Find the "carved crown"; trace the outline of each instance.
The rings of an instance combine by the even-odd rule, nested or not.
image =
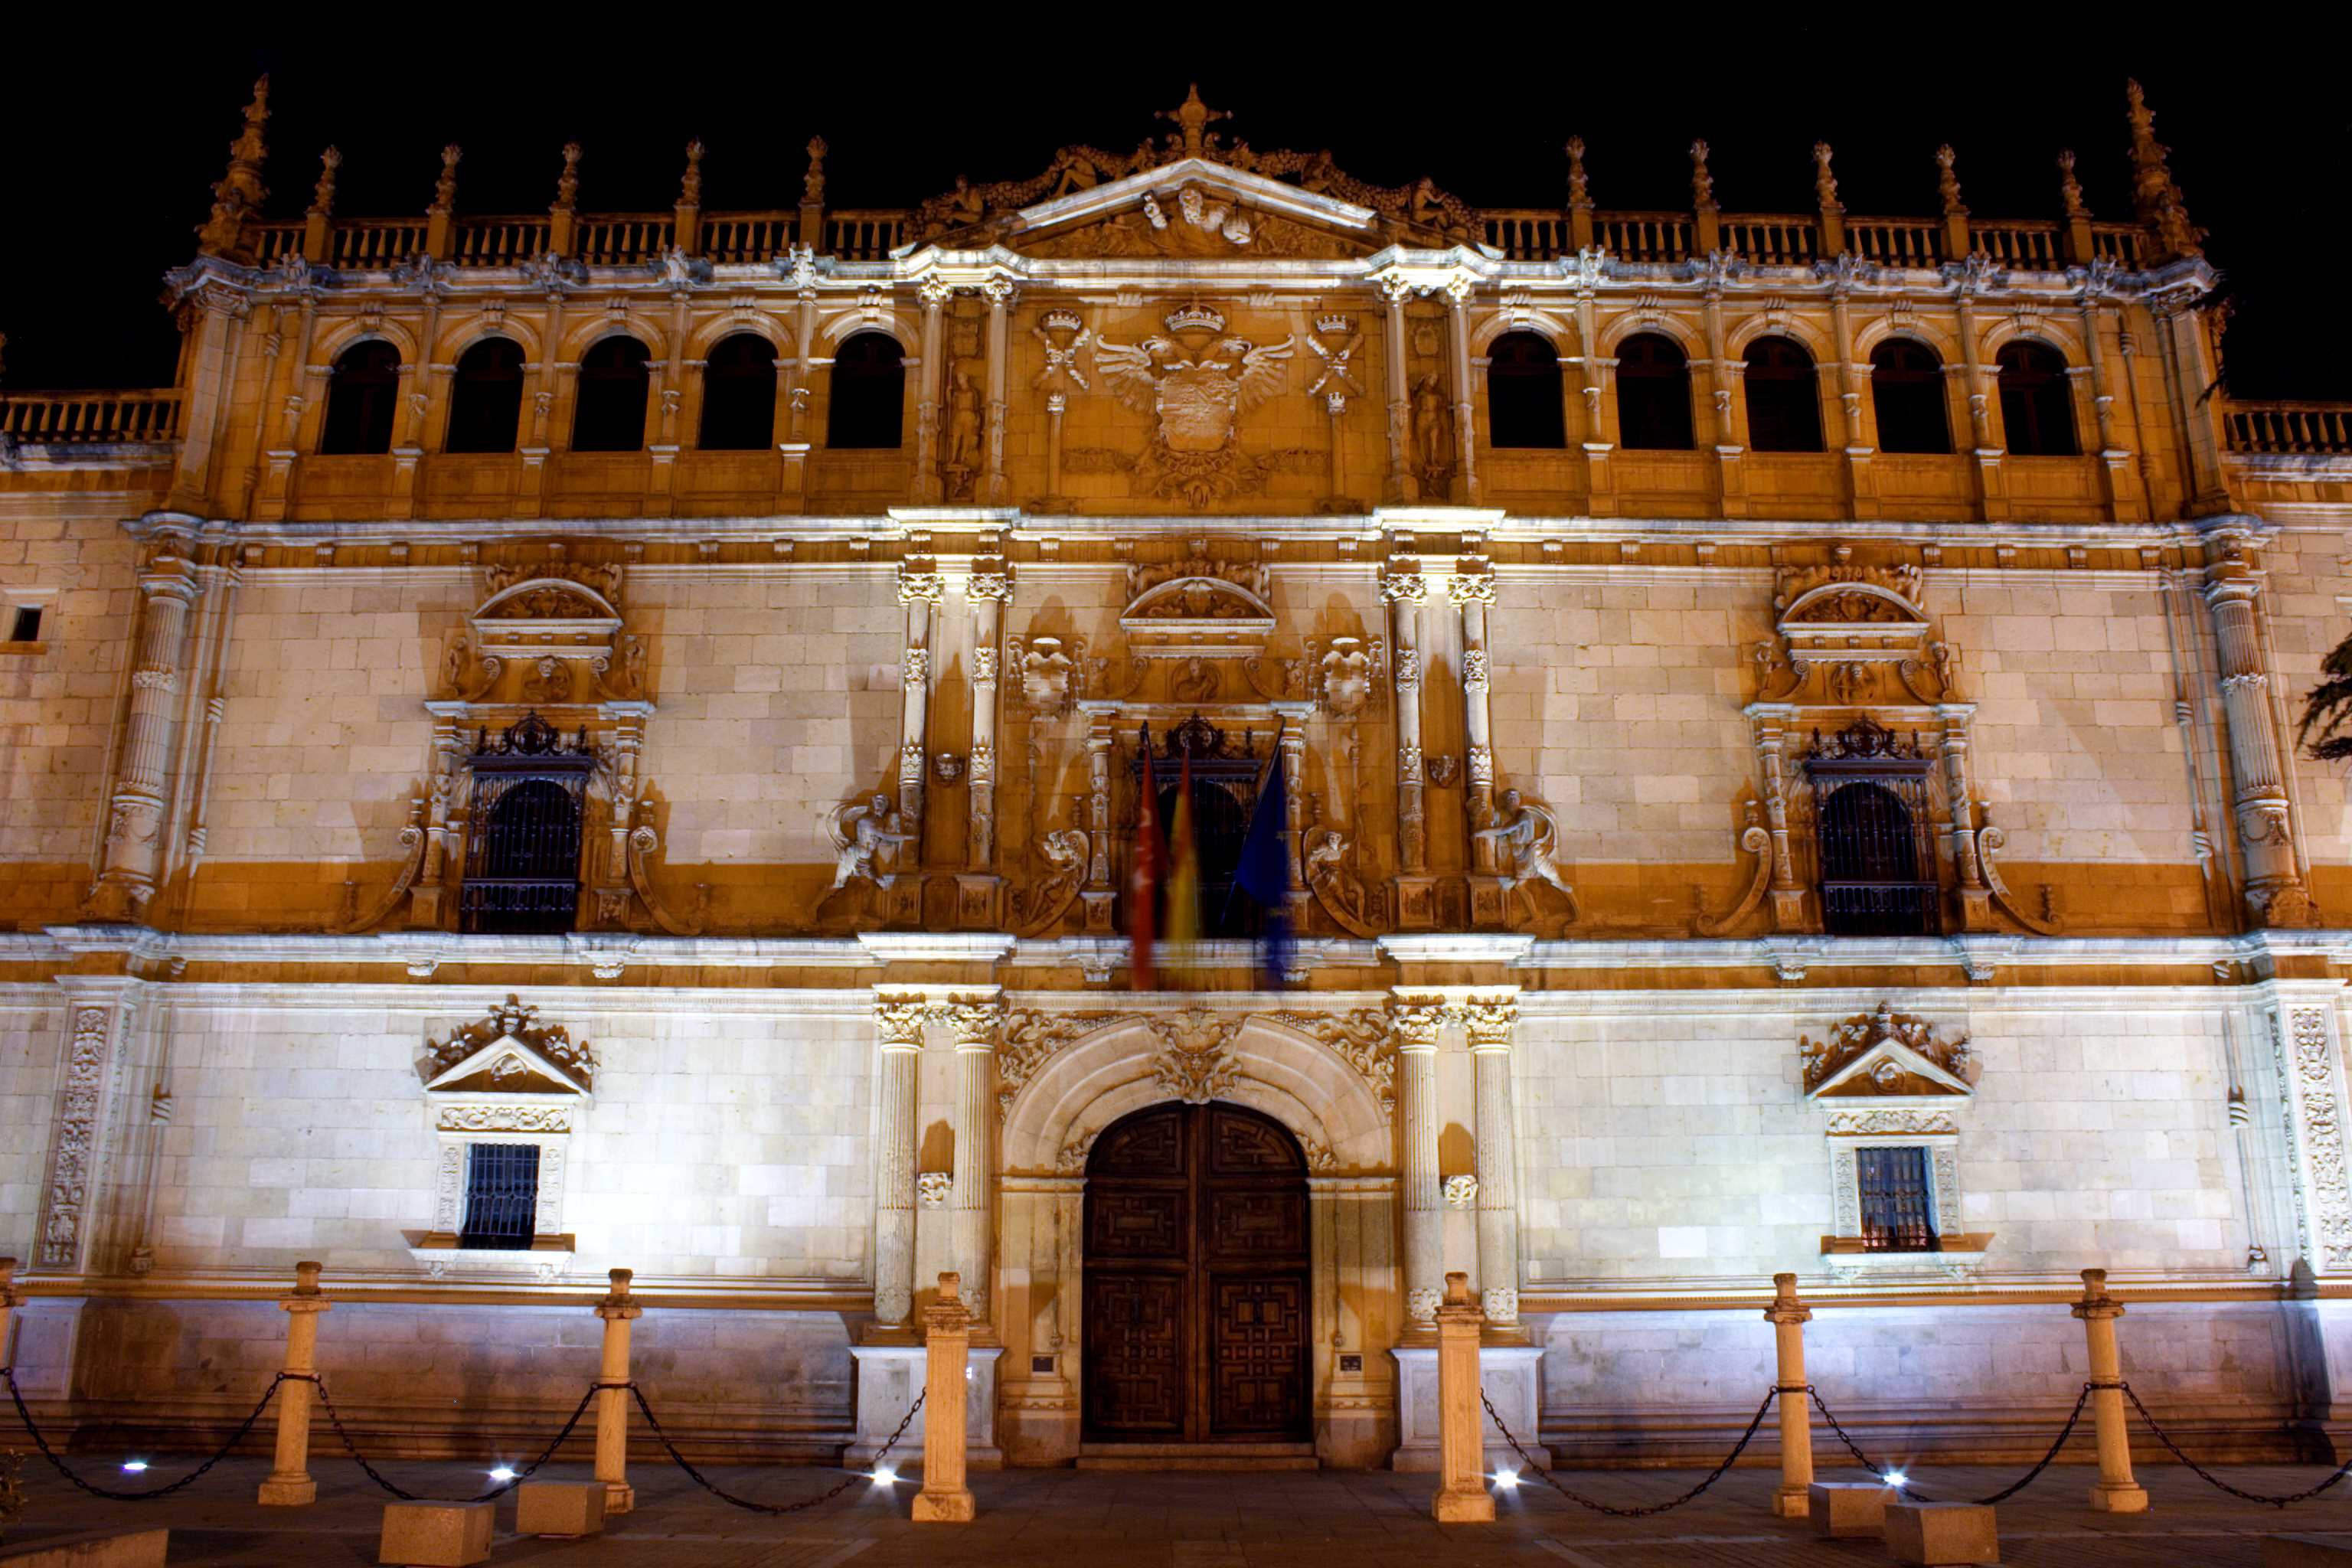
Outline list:
[[[1171,333],[1181,334],[1193,331],[1218,333],[1224,330],[1226,319],[1222,312],[1206,306],[1195,305],[1177,308],[1163,319]]]
[[[1049,331],[1076,331],[1083,328],[1083,319],[1075,311],[1067,310],[1054,310],[1046,312],[1042,319],[1042,324]]]
[[[1346,334],[1353,329],[1353,319],[1347,315],[1335,313],[1318,316],[1315,320],[1315,329],[1318,333],[1327,336],[1338,336]]]

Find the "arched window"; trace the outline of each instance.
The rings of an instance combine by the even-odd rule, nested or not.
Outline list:
[[[1656,333],[1639,333],[1628,338],[1619,346],[1616,379],[1621,445],[1628,448],[1688,450],[1694,446],[1688,365],[1681,349],[1670,339]]]
[[[1566,445],[1561,371],[1558,353],[1548,340],[1531,331],[1511,331],[1496,339],[1490,348],[1487,381],[1490,446],[1499,448],[1563,448]]]
[[[1784,336],[1765,336],[1753,341],[1746,350],[1744,379],[1749,447],[1759,452],[1820,452],[1823,444],[1815,364],[1804,346]]]
[[[1941,361],[1930,348],[1911,339],[1891,338],[1880,343],[1872,353],[1872,387],[1879,449],[1890,453],[1949,454],[1953,448]]]
[[[902,444],[905,372],[901,346],[887,333],[867,331],[853,335],[841,344],[832,364],[826,444],[833,448],[896,449]]]
[[[599,340],[583,356],[578,374],[572,448],[582,452],[631,452],[643,447],[649,378],[649,352],[642,342],[623,333]]]
[[[390,451],[398,390],[400,354],[388,342],[372,339],[351,346],[334,362],[319,449],[323,455],[381,454]]]
[[[2045,344],[2019,339],[2002,346],[1997,356],[2001,409],[2009,452],[2019,455],[2067,457],[2078,454],[2070,385],[2063,357]]]
[[[753,332],[740,332],[724,339],[710,351],[704,371],[703,397],[698,446],[708,450],[765,450],[772,439],[777,382],[776,352],[770,341]]]
[[[510,339],[490,336],[473,344],[460,357],[455,369],[445,450],[454,453],[508,453],[516,447],[524,377],[522,347]]]
[[[1902,785],[1908,780],[1856,779],[1838,782],[1821,795],[1817,829],[1824,930],[1831,934],[1877,935],[1932,934],[1936,929],[1936,890],[1916,815]]]

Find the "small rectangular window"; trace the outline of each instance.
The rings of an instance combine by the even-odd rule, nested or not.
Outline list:
[[[1864,1247],[1866,1251],[1915,1252],[1941,1250],[1936,1226],[1927,1148],[1913,1146],[1863,1148],[1857,1151],[1857,1178]]]
[[[9,640],[16,642],[36,642],[39,640],[44,612],[40,605],[17,605],[13,610]]]
[[[530,1249],[534,1239],[541,1150],[537,1144],[467,1144],[467,1182],[463,1224],[458,1244],[463,1248]]]

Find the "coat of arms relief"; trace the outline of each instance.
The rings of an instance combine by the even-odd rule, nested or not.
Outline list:
[[[1137,494],[1203,506],[1238,495],[1261,493],[1276,472],[1312,469],[1321,462],[1318,454],[1303,450],[1249,455],[1239,445],[1239,421],[1282,389],[1297,339],[1264,345],[1226,332],[1226,317],[1215,309],[1195,305],[1173,310],[1163,318],[1167,331],[1129,345],[1097,338],[1093,350],[1093,365],[1108,391],[1151,421],[1151,433],[1142,453],[1133,456],[1103,449],[1072,450],[1065,459],[1074,471],[1128,471]]]

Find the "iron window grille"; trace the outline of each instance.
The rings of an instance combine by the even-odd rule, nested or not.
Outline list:
[[[495,738],[480,731],[471,763],[473,784],[466,876],[460,898],[461,927],[467,932],[516,934],[566,932],[576,927],[587,784],[596,760],[584,728],[569,742],[533,710]]]
[[[1253,900],[1232,898],[1243,849],[1267,763],[1255,755],[1255,731],[1245,731],[1237,742],[1197,713],[1163,732],[1152,756],[1157,812],[1163,846],[1172,822],[1185,757],[1191,757],[1193,842],[1199,872],[1198,930],[1204,938],[1247,938],[1260,934],[1263,912]],[[1130,801],[1139,804],[1140,753],[1129,759]],[[1127,822],[1130,855],[1137,818],[1133,804]],[[1156,929],[1167,930],[1164,913]],[[1165,868],[1160,890],[1165,897]]]
[[[1931,832],[1927,782],[1932,764],[1914,735],[1906,742],[1864,716],[1826,741],[1815,731],[1802,762],[1811,786],[1820,889],[1825,931],[1834,935],[1933,935],[1940,931],[1940,888]]]
[[[1856,1171],[1864,1250],[1874,1252],[1927,1252],[1941,1250],[1937,1230],[1927,1150],[1920,1145],[1859,1148]]]
[[[541,1149],[536,1143],[476,1143],[467,1145],[467,1184],[459,1246],[468,1249],[529,1250],[534,1241]]]

